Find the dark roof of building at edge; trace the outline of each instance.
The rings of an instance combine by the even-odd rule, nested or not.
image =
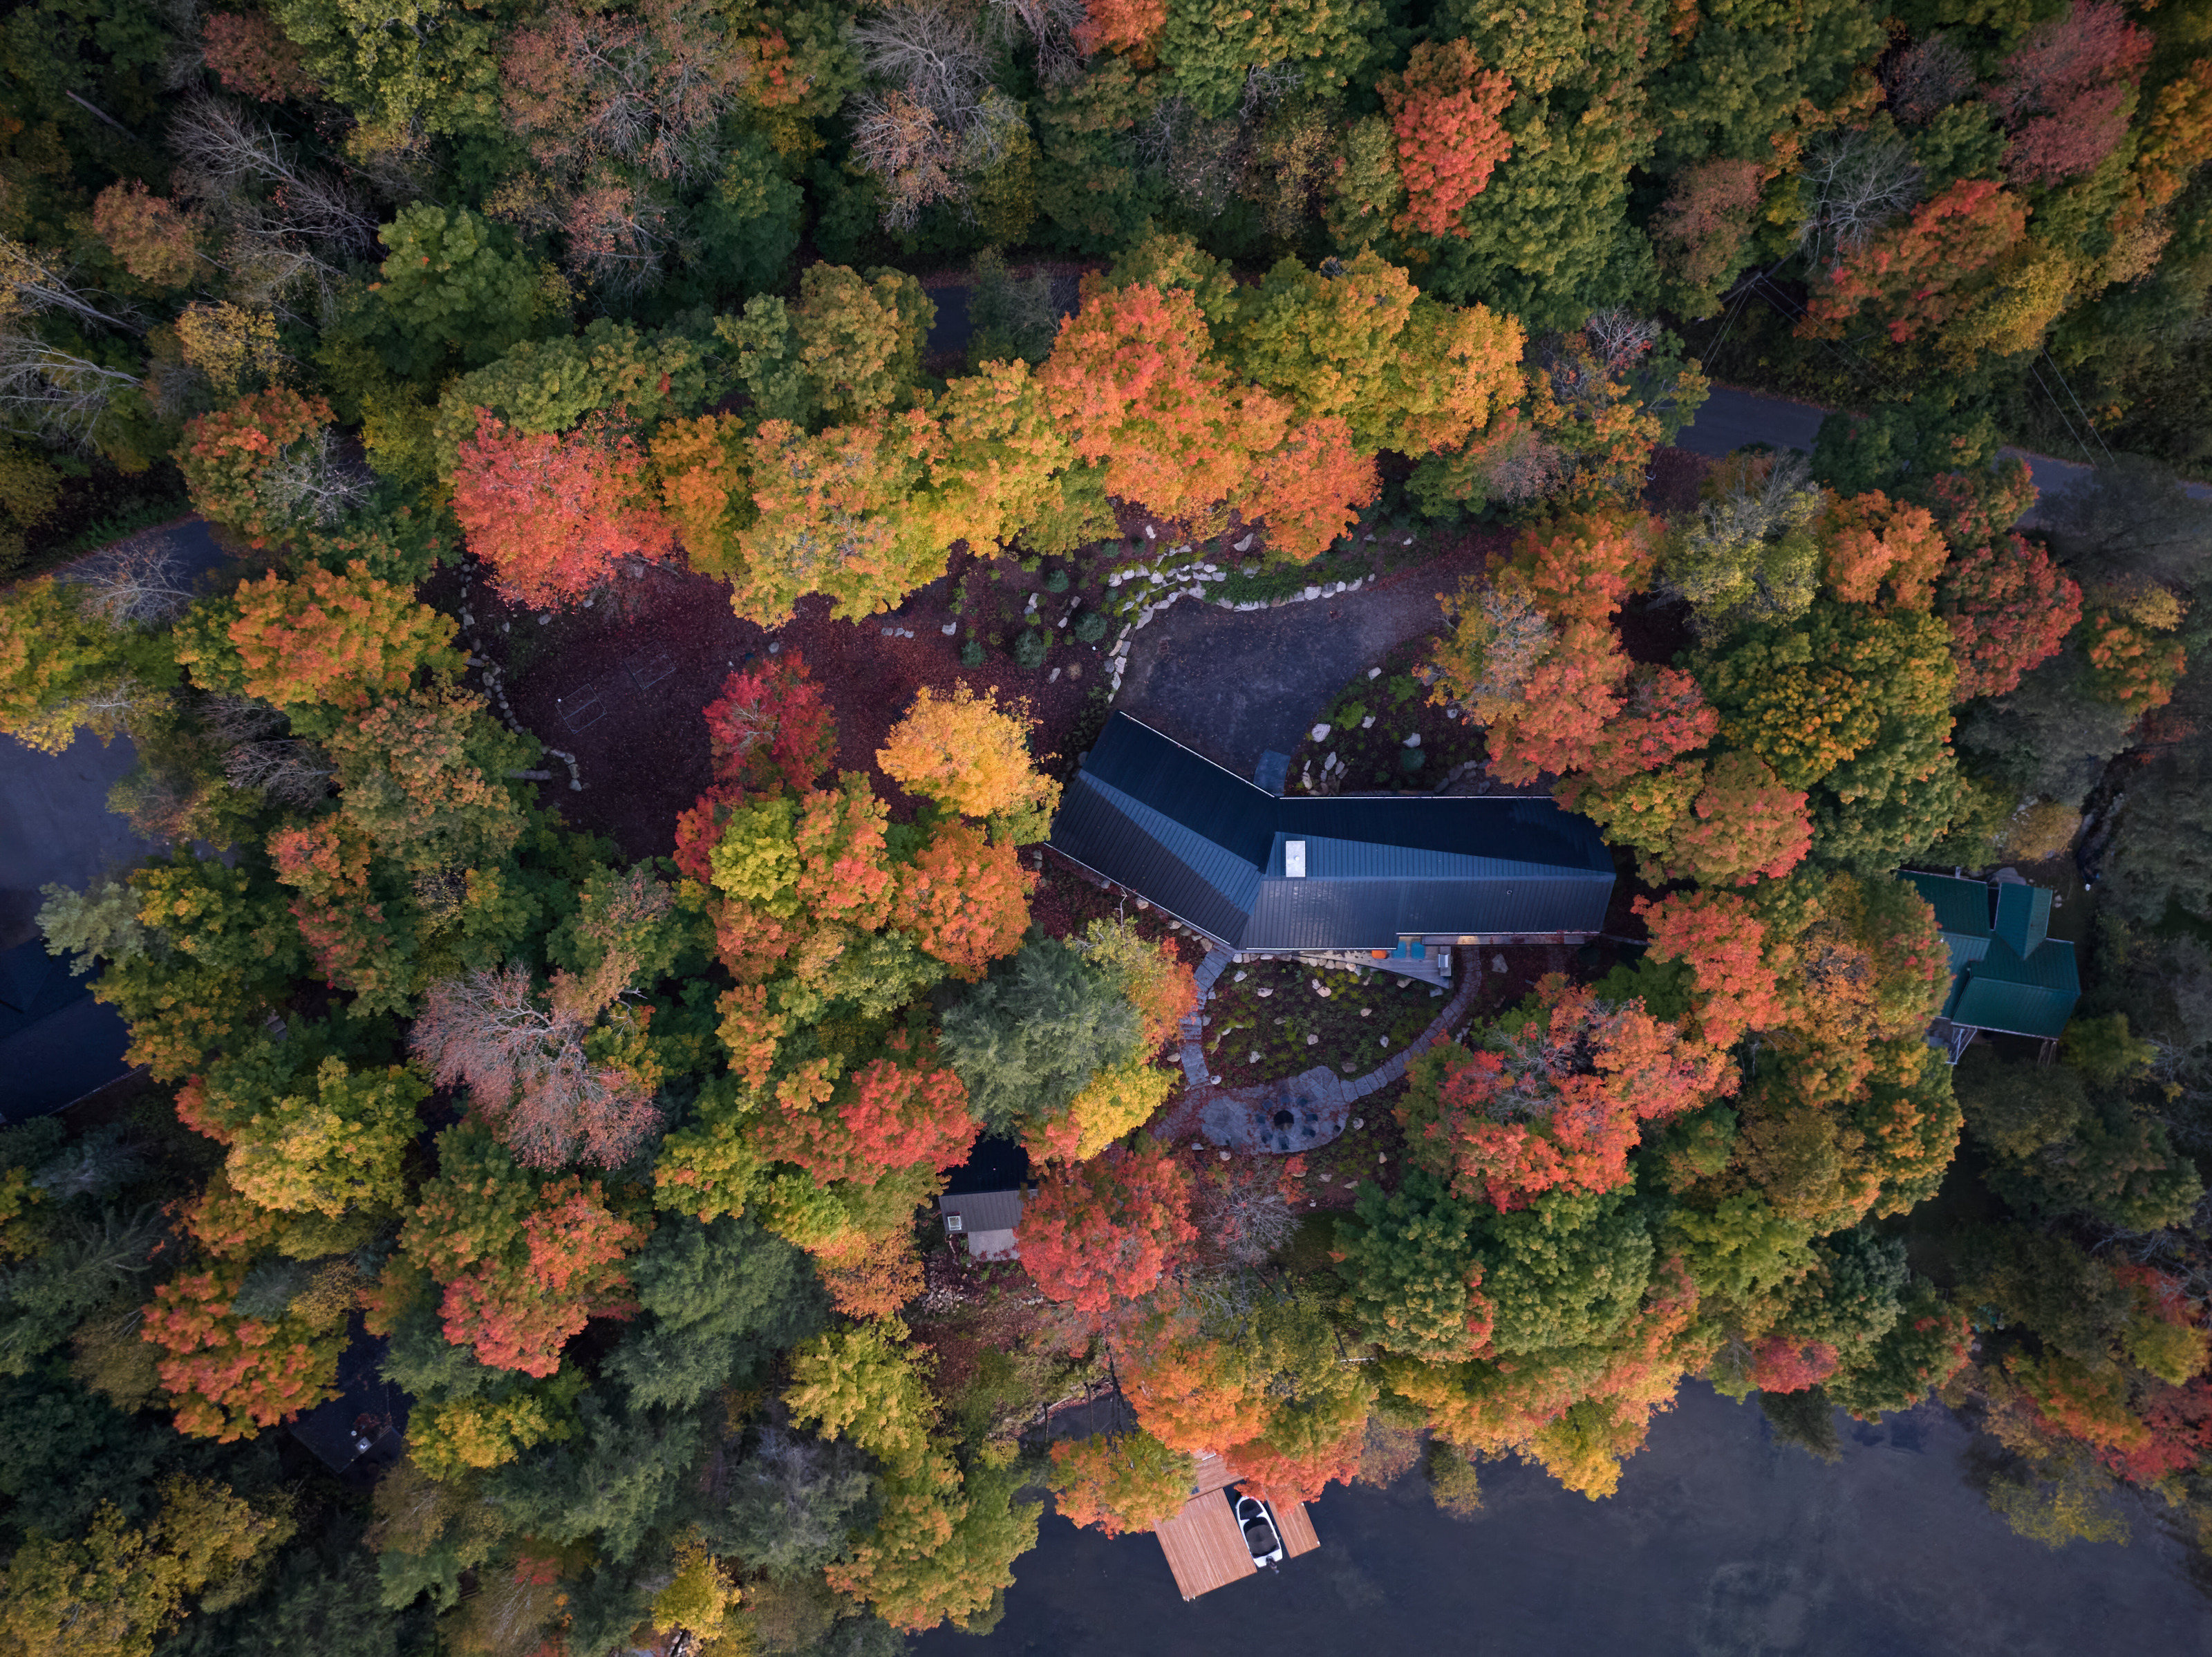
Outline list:
[[[1065,856],[1238,952],[1392,949],[1404,938],[1591,934],[1601,931],[1615,877],[1612,857],[1592,823],[1543,798],[1395,795],[1288,798],[1263,790],[1123,713],[1109,719],[1065,793],[1048,843]],[[1304,877],[1286,874],[1285,846],[1304,841]]]

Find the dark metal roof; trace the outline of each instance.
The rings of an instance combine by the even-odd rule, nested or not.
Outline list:
[[[1612,859],[1593,825],[1542,798],[1416,796],[1289,798],[1260,789],[1123,713],[1111,719],[1064,797],[1050,841],[1059,851],[1236,949],[1389,948],[1407,934],[1589,932],[1601,931],[1614,877]],[[1293,839],[1305,842],[1306,877],[1286,877],[1283,846]]]

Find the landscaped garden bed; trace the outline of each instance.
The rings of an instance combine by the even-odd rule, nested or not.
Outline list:
[[[1445,1003],[1435,986],[1388,973],[1316,968],[1294,961],[1262,961],[1234,969],[1218,980],[1204,1012],[1203,1043],[1211,1070],[1228,1088],[1279,1079],[1320,1065],[1346,1077],[1364,1075],[1401,1051],[1431,1023]]]
[[[1437,706],[1431,700],[1430,672],[1425,663],[1432,640],[1424,637],[1404,641],[1356,677],[1337,694],[1291,756],[1285,789],[1291,794],[1396,791],[1433,792],[1462,767],[1480,762],[1486,754],[1482,734],[1470,713],[1454,705]]]

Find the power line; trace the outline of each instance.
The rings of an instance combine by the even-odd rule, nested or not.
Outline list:
[[[2104,449],[2108,463],[2114,460],[2112,454],[2069,383],[2049,353],[2047,343],[2042,348],[2042,355],[2081,414],[2084,424],[2097,439],[2100,448]]]
[[[2096,464],[2095,456],[2075,431],[2064,410],[2043,379],[2033,361],[2027,365],[2039,388],[2045,391],[2076,446],[2080,447],[2089,464],[2093,467]]]

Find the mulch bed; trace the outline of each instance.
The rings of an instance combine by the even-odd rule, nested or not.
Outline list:
[[[711,782],[711,761],[702,711],[733,670],[763,659],[773,646],[799,653],[830,697],[840,737],[832,768],[867,772],[898,821],[910,817],[915,804],[876,768],[874,754],[924,685],[945,693],[960,682],[1027,704],[1038,723],[1032,742],[1039,754],[1057,754],[1078,731],[1090,694],[1103,682],[1092,646],[1064,646],[1044,667],[1025,670],[1002,654],[971,668],[959,662],[958,640],[939,631],[951,617],[945,582],[914,593],[896,611],[858,623],[831,619],[827,598],[803,599],[792,622],[771,631],[733,616],[724,584],[710,578],[657,571],[586,608],[555,613],[547,623],[477,589],[478,621],[493,653],[501,654],[517,716],[549,746],[575,753],[585,790],[575,793],[556,762],[555,781],[541,786],[542,800],[574,826],[611,836],[629,858],[669,853],[677,818]],[[887,627],[915,636],[885,636]]]
[[[1331,726],[1319,739],[1309,734],[1291,756],[1285,792],[1301,794],[1301,777],[1310,774],[1316,792],[1433,792],[1454,767],[1484,757],[1484,740],[1470,713],[1429,703],[1429,687],[1413,672],[1428,656],[1431,639],[1415,638],[1395,646],[1343,688],[1316,723]],[[1336,754],[1339,768],[1326,769],[1326,755]],[[1418,745],[1407,746],[1408,738],[1419,736]]]

